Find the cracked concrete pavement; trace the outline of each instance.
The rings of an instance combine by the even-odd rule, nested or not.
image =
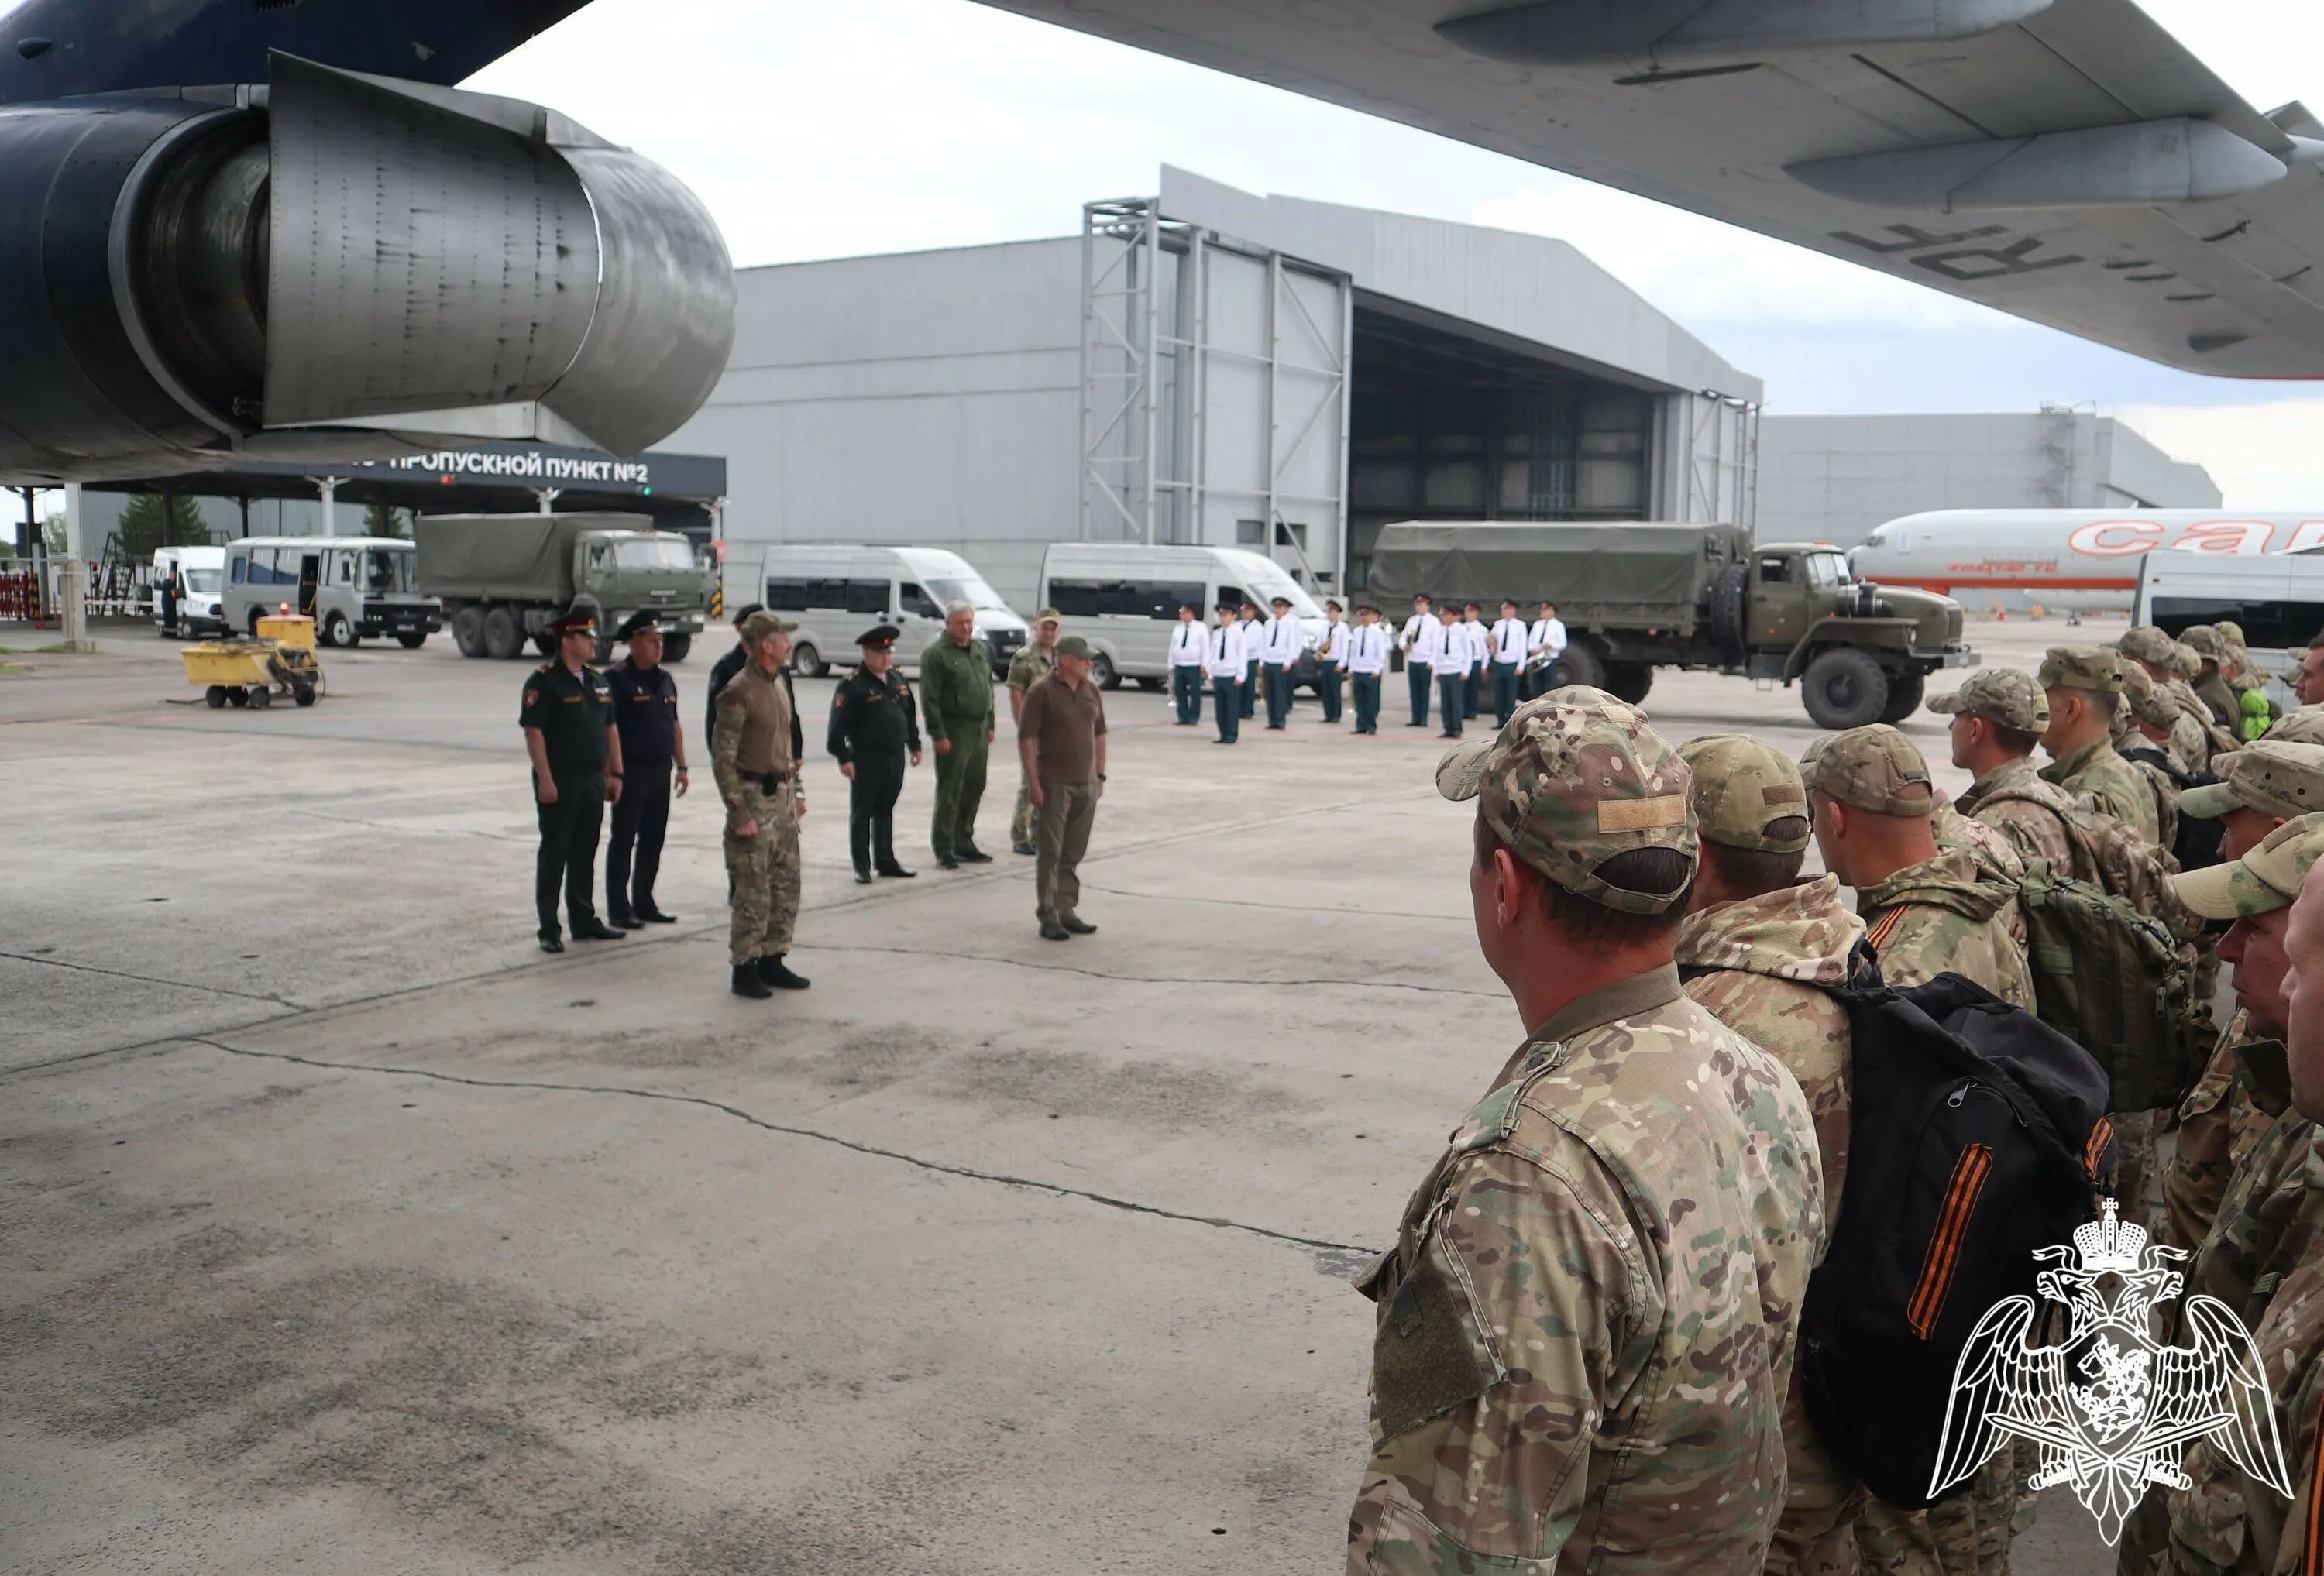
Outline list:
[[[816,752],[797,964],[815,988],[764,1004],[727,995],[715,801],[677,806],[660,896],[678,926],[543,958],[530,942],[531,822],[514,718],[521,666],[463,661],[447,646],[324,654],[331,693],[312,711],[211,712],[189,705],[171,645],[109,629],[97,657],[19,656],[0,686],[0,779],[12,806],[10,904],[0,957],[0,1571],[1323,1571],[1334,1569],[1361,1459],[1371,1311],[1345,1284],[1520,1030],[1473,946],[1462,880],[1468,821],[1433,794],[1434,734],[1404,728],[1397,686],[1379,740],[1323,730],[1305,703],[1289,734],[1251,733],[1224,755],[1135,689],[1109,696],[1115,765],[1084,878],[1094,935],[1059,945],[1035,934],[1028,860],[952,875],[924,858],[932,774],[915,772],[899,814],[912,881],[856,888],[845,870],[844,783]],[[1796,751],[1812,733],[1794,695],[1665,674],[1648,706],[1674,737],[1744,725]],[[2070,1504],[2020,1544],[2021,1572],[2098,1569]],[[1015,774],[996,770],[982,825],[1001,849]],[[1980,642],[2035,650],[2056,632],[1979,625]],[[708,662],[677,668],[690,723]],[[799,686],[812,736],[832,686]],[[1941,757],[1941,718],[1908,724]]]

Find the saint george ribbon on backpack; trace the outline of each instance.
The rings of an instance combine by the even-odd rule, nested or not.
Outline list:
[[[2112,816],[2080,808],[2061,816],[2072,853],[2071,870],[2058,870],[2046,861],[2028,860],[2018,896],[2027,931],[2027,956],[2040,1018],[2089,1050],[2107,1071],[2113,1088],[2108,1111],[2140,1111],[2177,1106],[2215,1047],[2218,1031],[2199,986],[2193,939],[2201,925],[2172,897],[2167,879],[2180,871],[2175,857]],[[1986,802],[2023,797],[2004,792]]]
[[[1853,969],[1850,985],[1831,991],[1849,1014],[1852,1081],[1849,1175],[1829,1249],[1803,1299],[1798,1364],[1803,1403],[1821,1440],[1878,1498],[1904,1510],[1926,1507],[1958,1359],[1977,1322],[2000,1299],[2037,1295],[2035,1250],[2070,1240],[2074,1228],[2095,1217],[2095,1180],[2113,1166],[2107,1073],[2085,1049],[2055,1028],[1955,973],[1903,991],[1880,984],[1876,962]]]

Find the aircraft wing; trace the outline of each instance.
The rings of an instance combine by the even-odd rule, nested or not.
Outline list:
[[[1561,0],[1496,9],[1474,0],[984,0],[988,4],[1402,122],[1787,240],[2182,369],[2247,378],[2324,379],[2324,128],[2298,104],[2263,115],[2128,0]]]
[[[12,10],[0,4],[0,105],[130,89],[266,82],[270,50],[345,69],[446,86],[454,85],[582,7],[588,0],[362,0],[355,5],[319,0],[32,0]]]

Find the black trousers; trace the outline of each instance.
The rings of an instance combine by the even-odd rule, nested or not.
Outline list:
[[[558,917],[558,888],[562,884],[567,917],[576,929],[597,919],[593,899],[595,853],[604,818],[604,779],[603,768],[568,770],[551,769],[558,797],[554,804],[540,803],[536,788],[536,804],[540,834],[536,870],[536,904],[542,938],[560,936]]]
[[[855,871],[863,871],[876,867],[884,871],[899,867],[893,847],[893,810],[904,785],[907,765],[905,755],[898,754],[891,760],[871,755],[858,755],[851,785],[849,833],[851,855]]]
[[[659,912],[654,889],[665,838],[672,794],[673,761],[638,761],[624,756],[625,776],[621,797],[613,807],[606,858],[606,916],[617,922],[640,915]]]

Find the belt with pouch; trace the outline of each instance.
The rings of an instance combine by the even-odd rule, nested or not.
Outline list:
[[[792,775],[790,771],[762,773],[743,773],[743,782],[758,788],[762,794],[771,797],[779,794],[783,785]]]

